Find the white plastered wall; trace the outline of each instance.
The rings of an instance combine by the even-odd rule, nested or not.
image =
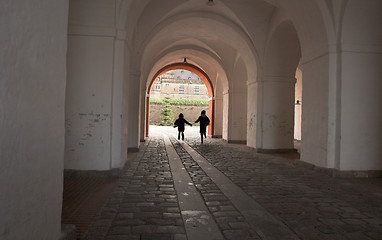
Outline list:
[[[140,139],[140,135],[141,131],[140,128],[141,124],[140,120],[141,118],[140,113],[141,115],[140,106],[144,105],[140,84],[141,78],[140,71],[136,70],[130,70],[128,77],[128,103],[127,110],[128,118],[127,122],[128,130],[127,143],[128,151],[133,152],[138,151]]]
[[[59,239],[61,232],[61,218],[63,179],[64,138],[64,112],[66,69],[66,39],[68,12],[68,1],[59,1],[43,0],[39,1],[21,0],[2,0],[0,4],[0,103],[0,190],[0,239],[5,240],[40,239]]]
[[[110,151],[111,137],[110,133],[111,119],[112,83],[113,43],[113,39],[109,37],[69,36],[68,41],[68,75],[66,101],[66,136],[65,169],[90,170],[106,170],[110,169]]]
[[[352,0],[348,2],[345,11],[342,29],[342,40],[343,44],[341,58],[342,58],[341,75],[341,137],[339,170],[382,170],[382,150],[381,146],[382,138],[382,113],[381,109],[382,97],[381,93],[382,89],[382,32],[380,24],[382,21],[382,16],[380,12],[382,8],[382,2],[377,0],[373,0],[362,2]]]
[[[257,148],[259,143],[261,143],[261,139],[259,140],[261,136],[261,125],[260,127],[261,120],[259,120],[260,110],[259,110],[261,95],[259,88],[260,84],[256,81],[251,80],[253,81],[248,81],[247,86],[247,93],[248,91],[247,98],[247,146],[254,148]]]
[[[261,149],[274,150],[282,150],[293,149],[293,144],[294,106],[294,78],[266,77],[268,78],[264,78],[263,87],[263,100],[262,123],[262,145]]]
[[[223,122],[222,120],[223,125],[222,138],[226,140],[228,139],[229,135],[229,124],[230,120],[229,117],[230,117],[229,112],[229,96],[228,91],[225,91],[222,93],[223,97],[223,113],[222,111],[223,118]]]
[[[287,150],[293,149],[294,131],[294,113],[295,85],[296,81],[295,76],[297,65],[300,58],[300,45],[298,37],[294,27],[292,23],[282,11],[278,9],[273,16],[271,23],[271,28],[264,55],[264,59],[261,63],[263,70],[260,83],[250,83],[249,85],[252,91],[261,91],[261,93],[251,92],[251,101],[258,100],[257,106],[253,106],[248,114],[250,118],[251,126],[251,133],[257,141],[252,140],[249,145],[260,150],[272,151]]]
[[[301,52],[301,64],[303,71],[302,77],[304,80],[302,96],[303,100],[302,109],[301,138],[302,139],[300,160],[322,167],[328,167],[328,154],[329,112],[328,97],[329,82],[336,79],[329,78],[329,47],[328,45],[332,38],[332,34],[333,23],[327,8],[326,4],[331,4],[331,2],[313,1],[280,1],[278,3],[285,11],[286,15],[292,22],[296,30],[300,44]],[[328,16],[328,21],[324,21],[323,16]]]
[[[223,81],[219,75],[216,77],[215,94],[215,130],[214,135],[217,137],[222,137],[223,135]]]
[[[327,112],[328,110],[328,81],[327,83],[328,75],[328,56],[326,55],[306,63],[302,63],[303,75],[304,83],[302,95],[303,100],[302,109],[302,134],[301,157],[302,160],[320,167],[327,167],[327,160],[328,118]]]
[[[124,141],[122,141],[123,136],[122,119],[124,87],[125,47],[125,31],[116,29],[116,2],[104,0],[95,1],[81,0],[79,1],[71,1],[69,10],[68,51],[67,59],[68,65],[68,72],[66,96],[66,106],[65,127],[66,131],[65,158],[65,169],[84,170],[109,170],[113,168],[120,168],[126,160],[126,155],[122,149]]]
[[[247,80],[248,75],[243,60],[239,58],[234,65],[232,74],[230,74],[230,87],[228,91],[228,100],[229,104],[223,106],[224,108],[228,107],[227,111],[229,116],[228,129],[228,135],[225,139],[229,142],[246,142],[247,128],[247,115],[246,111],[247,107],[247,90],[246,86]]]

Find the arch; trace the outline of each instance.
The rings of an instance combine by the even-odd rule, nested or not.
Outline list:
[[[224,52],[227,52],[227,46],[232,55],[238,54],[242,57],[248,70],[248,79],[257,79],[261,70],[258,59],[261,59],[252,39],[241,25],[224,16],[218,14],[206,12],[202,15],[198,11],[181,13],[170,16],[155,24],[149,33],[135,36],[134,41],[130,43],[138,49],[135,54],[135,62],[139,63],[143,66],[152,66],[160,56],[172,51],[176,48],[182,47],[184,49],[200,49],[207,52],[212,55],[219,61],[222,66],[230,64],[225,61]],[[178,32],[176,37],[170,37],[174,31]],[[197,26],[203,26],[202,28]]]
[[[278,76],[289,77],[294,76],[299,62],[301,57],[300,42],[296,31],[293,24],[291,20],[284,20],[277,24],[269,38],[266,49],[264,59],[264,70],[263,74],[266,76]]]
[[[209,99],[208,100],[208,115],[210,116],[211,122],[210,126],[208,129],[208,134],[211,135],[214,133],[214,123],[215,107],[214,109],[215,103],[213,85],[209,77],[203,70],[198,67],[194,65],[189,63],[180,62],[176,63],[170,64],[160,69],[152,78],[146,93],[146,124],[145,122],[146,128],[146,138],[149,134],[149,113],[150,93],[152,86],[157,78],[164,73],[172,70],[179,69],[184,69],[192,72],[199,76],[207,87],[208,95]]]
[[[278,18],[282,21],[275,21],[273,30],[269,36],[265,50],[263,65],[262,88],[261,107],[259,129],[259,141],[256,145],[257,151],[293,151],[294,143],[294,113],[295,85],[296,81],[295,77],[296,71],[300,58],[300,44],[297,33],[291,21]]]
[[[150,59],[146,57],[143,61],[149,61],[154,64],[150,67],[145,65],[145,68],[142,68],[143,76],[142,81],[146,82],[145,84],[146,88],[149,88],[149,83],[146,79],[150,79],[163,67],[171,64],[178,63],[180,59],[184,59],[185,56],[187,56],[187,62],[202,69],[207,74],[205,75],[213,76],[218,73],[222,76],[227,76],[226,72],[223,68],[223,64],[221,60],[217,54],[205,48],[199,47],[195,45],[183,45],[180,44],[166,50],[155,57]],[[224,82],[223,80],[224,90],[228,92],[228,87],[229,83],[226,77]],[[213,93],[216,98],[216,82],[211,84],[215,86]],[[210,82],[214,82],[213,78],[208,78],[212,81]]]

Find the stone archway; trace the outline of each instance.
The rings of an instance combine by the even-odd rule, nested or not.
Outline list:
[[[213,87],[211,80],[208,76],[203,70],[196,66],[192,64],[182,62],[184,63],[174,63],[166,66],[160,69],[153,77],[147,89],[146,96],[146,116],[145,120],[146,132],[146,137],[150,136],[149,135],[149,116],[150,94],[152,86],[157,78],[164,73],[170,71],[170,70],[181,69],[187,70],[192,72],[199,76],[207,87],[208,95],[209,99],[208,100],[208,116],[210,116],[211,123],[208,129],[208,135],[214,135],[215,113],[215,99]]]

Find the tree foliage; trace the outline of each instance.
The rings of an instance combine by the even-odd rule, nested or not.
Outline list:
[[[173,121],[172,117],[171,116],[172,114],[171,99],[170,97],[165,97],[164,99],[163,97],[162,107],[161,111],[162,119],[161,125],[167,126],[172,125]]]
[[[208,106],[208,100],[206,99],[181,99],[166,97],[164,98],[150,98],[150,103],[157,104],[164,104],[164,101],[168,102],[171,105],[177,105],[196,106]]]

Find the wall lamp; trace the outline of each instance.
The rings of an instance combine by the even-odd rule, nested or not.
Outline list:
[[[213,0],[208,0],[207,5],[209,6],[213,6],[215,3],[214,4]]]
[[[301,105],[302,103],[302,101],[298,100],[297,100],[295,104],[296,105]]]

